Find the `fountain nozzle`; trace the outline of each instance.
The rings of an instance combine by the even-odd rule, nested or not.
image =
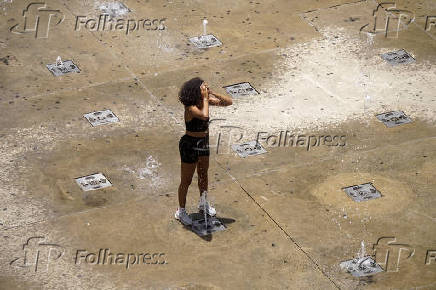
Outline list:
[[[206,29],[208,22],[208,20],[207,19],[203,19],[203,35],[207,35],[207,27]]]

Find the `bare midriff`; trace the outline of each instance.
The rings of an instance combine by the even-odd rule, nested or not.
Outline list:
[[[194,137],[206,137],[208,134],[208,130],[203,132],[193,132],[186,130],[186,135],[188,135]]]

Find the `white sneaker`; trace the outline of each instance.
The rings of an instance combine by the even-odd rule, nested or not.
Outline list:
[[[216,209],[210,205],[209,201],[204,202],[204,197],[202,196],[201,195],[200,200],[198,207],[199,211],[204,211],[204,204],[206,204],[206,213],[211,216],[215,216],[216,214]]]
[[[175,218],[181,222],[182,224],[187,225],[187,226],[192,225],[192,220],[191,218],[186,211],[187,210],[181,210],[180,208],[176,211],[175,216]]]

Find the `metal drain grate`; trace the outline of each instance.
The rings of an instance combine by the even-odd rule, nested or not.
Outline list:
[[[50,64],[46,65],[46,66],[51,73],[55,76],[58,76],[65,75],[65,74],[73,72],[80,73],[80,69],[70,60],[66,60],[59,64],[60,63]]]
[[[410,118],[408,116],[407,117],[403,111],[392,111],[390,112],[384,113],[376,115],[377,119],[381,121],[389,128],[412,122]]]
[[[207,228],[206,230],[205,224],[205,220],[203,219],[194,220],[192,225],[192,229],[197,235],[201,236],[205,236],[218,231],[222,231],[226,229],[225,225],[219,220],[215,217],[209,217],[208,215],[207,220]]]
[[[253,95],[257,95],[260,93],[248,82],[244,82],[240,83],[222,87],[225,88],[228,94],[235,98],[244,96]]]
[[[104,125],[104,124],[120,122],[118,118],[112,111],[108,109],[108,110],[99,111],[88,113],[83,115],[90,123],[93,126]]]
[[[349,196],[355,201],[358,202],[374,199],[379,198],[382,196],[380,192],[374,187],[372,183],[367,183],[359,185],[355,185],[343,188],[343,189],[347,194]]]
[[[369,256],[368,256],[361,258],[357,258],[350,260],[342,262],[340,264],[341,269],[345,269],[349,273],[356,277],[368,276],[373,275],[380,272],[383,272],[383,269]]]
[[[256,141],[253,141],[245,143],[232,145],[232,149],[241,157],[244,158],[248,156],[252,156],[267,153],[267,152],[261,145],[261,144]]]
[[[415,60],[408,52],[403,49],[400,50],[386,53],[381,55],[382,58],[392,65],[406,64],[410,63],[415,62]]]
[[[197,48],[204,49],[208,48],[213,47],[221,46],[222,44],[214,35],[210,34],[208,35],[202,35],[197,37],[193,37],[189,39],[191,43],[193,43]]]
[[[83,191],[86,191],[95,190],[112,186],[112,185],[108,179],[101,173],[98,173],[94,174],[82,177],[76,178],[76,182]]]

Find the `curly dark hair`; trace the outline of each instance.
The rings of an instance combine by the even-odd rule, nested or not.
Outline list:
[[[184,83],[180,90],[179,95],[179,100],[183,105],[187,106],[198,105],[201,100],[201,91],[200,86],[205,81],[198,77],[196,77]]]

